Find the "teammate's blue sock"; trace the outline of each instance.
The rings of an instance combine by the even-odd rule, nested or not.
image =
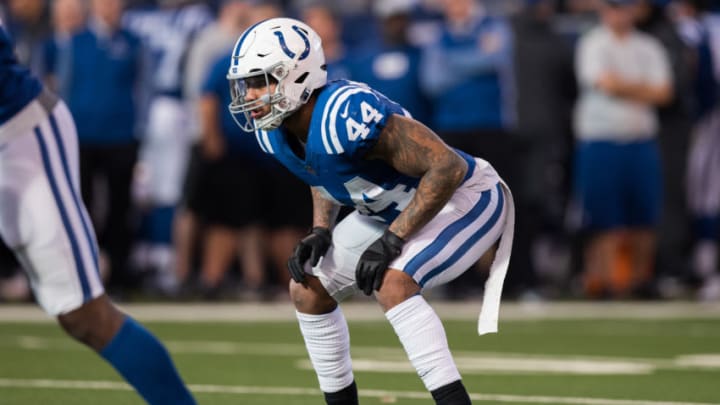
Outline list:
[[[191,394],[181,379],[166,349],[159,340],[141,325],[128,316],[118,332],[100,353],[150,405],[195,405],[196,403]]]

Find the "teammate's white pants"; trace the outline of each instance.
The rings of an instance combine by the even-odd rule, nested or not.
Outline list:
[[[148,113],[148,120],[146,137],[141,144],[138,161],[142,176],[135,178],[134,195],[136,199],[148,201],[157,206],[174,206],[179,202],[182,192],[182,186],[193,140],[189,131],[188,112],[182,101],[171,97],[159,96],[151,102]]]
[[[69,111],[62,101],[49,101],[45,94],[33,101],[14,117],[0,127],[0,235],[16,255],[28,274],[37,299],[47,313],[54,316],[74,310],[89,300],[102,294],[104,290],[98,271],[97,260],[97,244],[93,228],[81,198],[79,180],[78,145],[75,125]]]

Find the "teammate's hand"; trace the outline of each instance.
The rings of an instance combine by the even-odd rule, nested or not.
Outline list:
[[[355,271],[357,285],[367,296],[371,295],[373,290],[379,290],[382,284],[384,275],[390,263],[400,255],[405,241],[387,229],[384,234],[364,251],[360,258]]]
[[[314,227],[308,235],[301,240],[295,248],[292,255],[288,261],[288,270],[293,280],[299,283],[303,282],[305,277],[304,264],[309,259],[312,266],[316,266],[319,260],[327,251],[331,244],[332,238],[329,229],[322,227]]]

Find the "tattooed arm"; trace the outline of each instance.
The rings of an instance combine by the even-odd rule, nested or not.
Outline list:
[[[398,115],[393,115],[388,120],[375,146],[367,155],[367,159],[382,159],[399,171],[407,175],[420,178],[416,192],[409,204],[391,224],[389,230],[402,239],[406,239],[425,225],[438,213],[449,200],[468,171],[467,163],[441,140],[435,133],[417,121]]]
[[[316,187],[311,187],[312,198],[313,202],[313,227],[323,227],[331,230],[333,228],[340,209],[340,206],[334,202],[326,199]]]

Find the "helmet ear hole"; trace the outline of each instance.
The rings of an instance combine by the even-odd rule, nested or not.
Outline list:
[[[304,82],[308,76],[309,74],[309,72],[306,72],[301,75],[295,80],[295,83],[300,84]]]

